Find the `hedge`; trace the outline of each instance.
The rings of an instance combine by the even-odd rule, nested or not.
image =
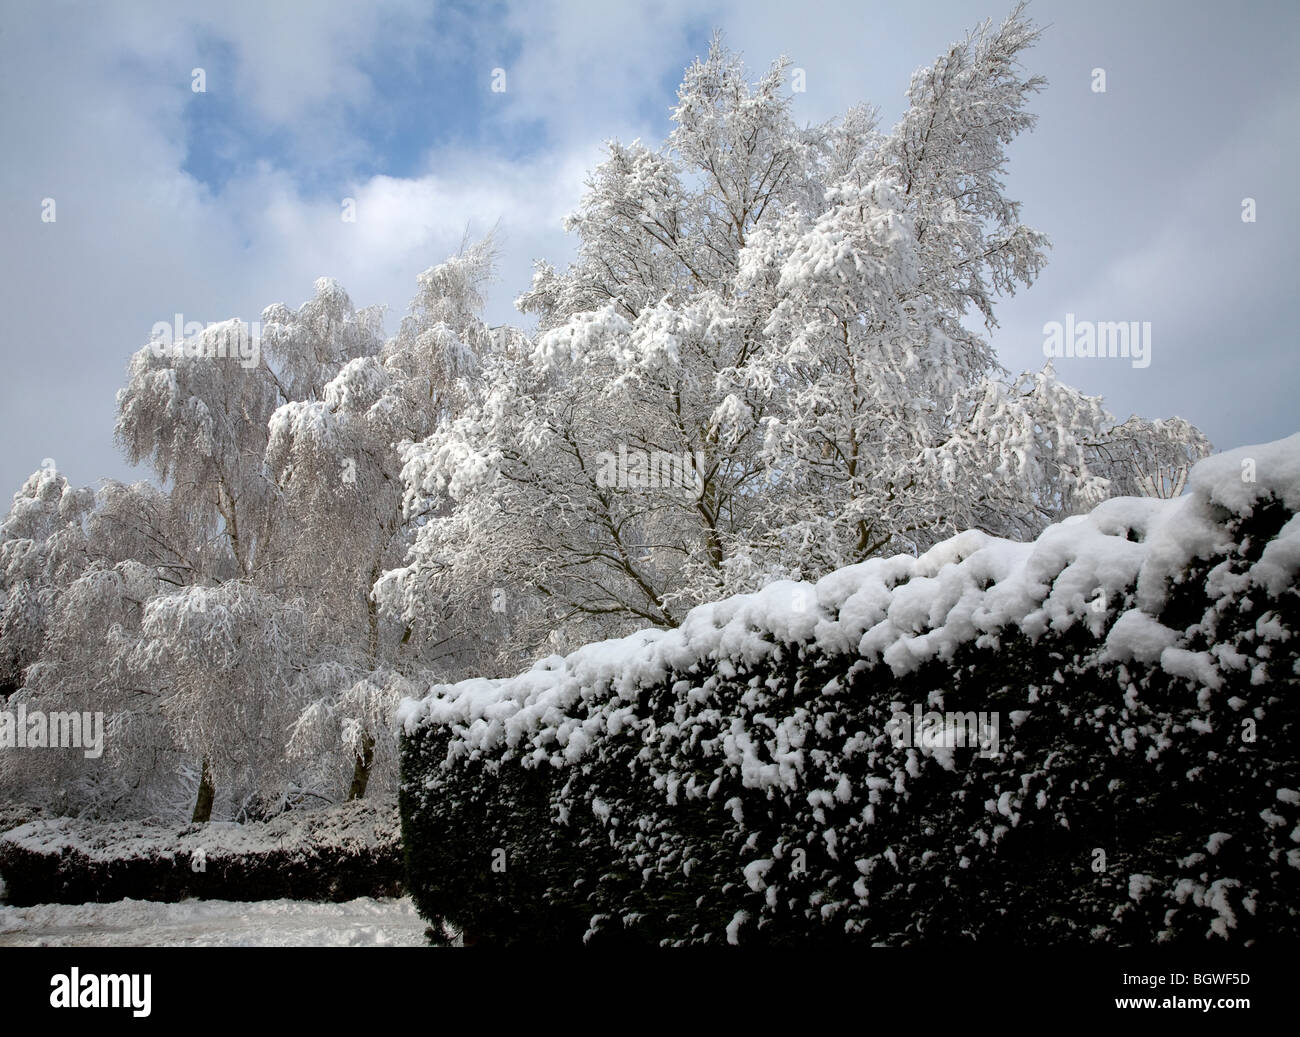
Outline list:
[[[170,902],[192,898],[246,901],[285,898],[340,902],[363,896],[396,896],[403,890],[403,865],[396,802],[389,800],[357,801],[315,811],[290,811],[266,822],[243,825],[217,822],[176,827],[156,822],[86,823],[69,817],[33,821],[0,835],[0,868],[10,904],[110,902],[126,898]]]
[[[1179,500],[1117,499],[1051,527],[1030,545],[967,532],[921,556],[866,561],[808,585],[786,583],[693,610],[681,627],[588,646],[509,680],[469,680],[402,703],[401,812],[410,891],[425,918],[463,930],[470,942],[801,945],[994,943],[1011,945],[1247,943],[1300,936],[1300,802],[1296,570],[1300,565],[1300,436],[1201,461]],[[899,738],[896,710],[996,715],[998,752]]]

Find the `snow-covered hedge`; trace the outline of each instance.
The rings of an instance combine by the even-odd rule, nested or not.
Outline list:
[[[1231,941],[1300,936],[1300,791],[1296,571],[1300,564],[1300,435],[1276,443],[1222,454],[1197,464],[1181,499],[1112,499],[1022,545],[968,531],[922,556],[873,560],[835,572],[813,586],[787,583],[695,609],[677,630],[652,630],[548,659],[514,679],[463,681],[402,704],[402,815],[411,890],[421,911],[487,941],[629,940],[656,943],[1012,942],[1017,943]],[[891,716],[916,709],[985,714],[1000,750],[906,743]]]
[[[315,811],[290,811],[262,824],[213,823],[180,827],[156,823],[131,822],[90,824],[69,818],[35,820],[0,835],[0,871],[11,904],[108,902],[123,899],[173,901],[194,898],[247,901],[286,898],[341,902],[361,896],[396,896],[402,888],[402,855],[396,802],[389,800],[356,801]]]

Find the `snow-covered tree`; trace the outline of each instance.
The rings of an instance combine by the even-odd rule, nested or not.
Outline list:
[[[0,659],[4,664],[3,687],[12,690],[22,685],[23,671],[41,655],[68,589],[96,563],[110,567],[128,560],[137,560],[166,582],[181,586],[192,568],[183,519],[170,512],[167,499],[148,483],[129,486],[108,479],[99,490],[72,487],[56,468],[44,466],[27,479],[0,526],[0,592],[4,593],[0,616]]]
[[[490,237],[420,275],[416,299],[396,338],[385,344],[380,310],[357,310],[339,283],[322,277],[310,299],[295,311],[279,303],[265,309],[259,351],[232,349],[252,332],[235,320],[210,326],[174,347],[152,343],[134,356],[119,402],[117,433],[130,461],[150,463],[165,489],[153,497],[137,493],[133,508],[116,507],[117,533],[137,538],[132,556],[178,589],[149,599],[132,636],[119,638],[114,659],[121,684],[153,696],[177,746],[194,753],[199,785],[195,818],[209,817],[218,789],[238,797],[278,795],[298,778],[293,767],[310,767],[347,746],[354,766],[350,792],[364,792],[374,760],[392,772],[377,708],[358,708],[359,701],[386,702],[398,661],[418,667],[428,624],[386,622],[371,591],[381,572],[403,560],[416,514],[403,510],[400,442],[424,436],[477,392],[478,356],[492,346],[492,336],[476,314],[494,253]],[[330,743],[290,761],[284,747],[293,727],[298,751],[310,731],[325,736],[321,715],[344,718]],[[269,623],[262,648],[274,658],[241,662],[252,684],[225,673],[232,654],[252,649],[256,621]],[[234,718],[223,736],[220,717]]]
[[[261,316],[262,323],[261,346],[283,398],[294,401],[320,399],[325,385],[345,364],[356,358],[374,355],[383,343],[383,307],[370,307],[356,311],[347,292],[335,279],[324,277],[315,281],[313,298],[303,303],[295,312],[280,302],[265,308]]]
[[[302,654],[307,645],[306,611],[301,602],[281,600],[242,580],[229,580],[217,586],[191,586],[172,593],[153,596],[145,606],[139,636],[119,665],[119,679],[130,684],[133,678],[150,687],[159,698],[161,711],[178,745],[202,766],[193,817],[196,822],[209,820],[218,790],[227,789],[235,806],[243,797],[280,791],[288,778],[284,751],[289,728],[304,699]]]
[[[404,511],[400,443],[425,436],[477,395],[481,357],[493,347],[490,333],[479,317],[481,285],[491,273],[494,247],[489,237],[419,275],[417,293],[395,339],[383,344],[372,330],[365,342],[343,330],[366,321],[332,282],[327,283],[335,310],[329,332],[345,337],[355,355],[341,364],[313,397],[286,402],[271,415],[266,460],[279,489],[287,521],[299,531],[289,569],[294,586],[311,595],[311,607],[323,629],[330,630],[331,658],[319,670],[315,696],[297,731],[299,749],[313,733],[327,739],[316,749],[333,759],[341,735],[354,752],[349,796],[360,797],[368,786],[378,742],[392,739],[379,723],[379,709],[359,707],[364,702],[387,702],[399,649],[407,649],[405,664],[419,664],[419,650],[438,621],[426,611],[420,623],[400,624],[383,637],[384,620],[372,588],[384,570],[399,565],[409,545],[415,514]],[[325,717],[348,717],[341,729],[320,722]],[[310,355],[339,355],[339,350],[310,346]],[[388,745],[377,747],[388,774]],[[320,326],[299,316],[295,327]],[[276,340],[289,340],[276,326]],[[280,320],[274,307],[266,316]]]
[[[7,695],[21,686],[24,670],[39,657],[45,642],[50,614],[57,606],[60,593],[91,561],[83,520],[93,498],[93,491],[73,489],[55,467],[43,467],[32,474],[13,498],[13,502],[0,527],[0,691]]]
[[[1167,498],[1178,497],[1183,491],[1191,466],[1211,452],[1211,444],[1199,430],[1181,418],[1148,420],[1134,415],[1122,423],[1112,426],[1100,440],[1089,445],[1096,458],[1093,464],[1109,482],[1113,494]]]
[[[248,367],[231,353],[232,343],[249,341],[252,331],[238,320],[211,325],[176,347],[145,346],[131,358],[126,386],[118,391],[116,435],[130,463],[149,463],[174,500],[188,502],[195,530],[214,546],[206,560],[206,576],[250,576],[275,548],[274,486],[263,468],[268,421],[278,402],[277,381],[259,352],[257,364]]]
[[[26,618],[26,629],[39,629],[23,671],[10,679],[16,689],[9,701],[30,711],[105,713],[104,755],[87,758],[82,753],[4,754],[4,784],[30,799],[47,801],[62,810],[111,812],[164,811],[175,805],[178,789],[172,779],[178,764],[168,732],[160,727],[157,690],[120,681],[115,662],[134,644],[146,601],[167,588],[182,585],[190,578],[192,550],[185,525],[172,514],[166,496],[149,484],[126,485],[109,480],[97,491],[71,488],[55,470],[37,472],[18,496],[0,535],[8,594],[3,636],[10,639],[21,624],[19,604],[37,602],[40,609]]]
[[[331,787],[345,764],[352,768],[352,780],[347,793],[348,800],[364,797],[368,785],[377,779],[384,788],[395,788],[397,779],[397,740],[393,731],[393,714],[401,699],[423,693],[429,682],[414,680],[385,664],[362,672],[336,662],[323,662],[312,669],[307,678],[316,697],[304,708],[294,722],[286,748],[291,759],[305,761],[310,767],[308,778],[315,786]]]
[[[1025,537],[1084,500],[1133,486],[1121,478],[1133,458],[1201,455],[1205,442],[1185,423],[1133,426],[1120,433],[1099,402],[1062,387],[1051,371],[1010,380],[970,316],[994,327],[996,298],[1031,283],[1044,263],[1046,239],[1024,224],[1001,182],[1008,143],[1035,121],[1025,106],[1043,84],[1019,65],[1038,32],[1018,8],[999,26],[986,23],[913,76],[907,112],[889,133],[879,132],[871,109],[857,107],[836,123],[801,130],[791,120],[780,60],[753,86],[719,39],[688,71],[673,113],[674,129],[661,149],[613,144],[568,225],[579,237],[578,260],[564,273],[542,264],[519,305],[540,318],[537,340],[496,351],[484,363],[482,398],[406,452],[407,508],[430,511],[406,564],[384,583],[410,618],[459,588],[525,588],[518,645],[536,650],[558,629],[579,640],[639,624],[673,625],[693,603],[784,576],[809,577],[881,553],[923,549],[965,527]],[[637,477],[666,458],[676,460],[676,478]]]
[[[82,752],[6,754],[7,781],[31,799],[43,799],[61,811],[121,814],[170,812],[185,792],[175,778],[184,765],[160,712],[161,693],[155,684],[125,679],[119,662],[136,645],[146,604],[165,587],[154,570],[130,559],[114,564],[97,559],[61,594],[50,618],[49,633],[40,659],[28,668],[23,687],[10,702],[25,705],[28,711],[104,714],[102,755],[88,757]]]
[[[180,518],[193,548],[178,592],[147,604],[140,642],[118,647],[129,658],[149,658],[161,663],[180,660],[186,668],[184,689],[205,688],[212,716],[243,709],[229,674],[198,672],[201,657],[191,646],[204,640],[199,630],[208,624],[208,638],[217,644],[230,634],[224,611],[206,609],[208,597],[235,579],[247,582],[248,601],[260,601],[252,581],[275,594],[283,550],[291,534],[280,522],[276,488],[264,466],[269,419],[281,397],[281,386],[260,350],[249,351],[253,330],[236,320],[211,325],[178,344],[150,343],[131,358],[126,386],[119,391],[116,435],[129,461],[151,465],[165,489],[168,515]],[[213,800],[213,756],[217,749],[212,730],[177,724],[174,710],[169,729],[180,736],[180,744],[206,754],[193,762],[201,771],[195,818],[207,820]],[[125,681],[162,702],[180,702],[176,672],[128,666],[118,661]],[[306,359],[289,368],[291,378],[310,387],[313,364]],[[183,623],[162,621],[187,602],[195,605]],[[235,775],[231,749],[221,756],[226,776]],[[259,691],[269,698],[282,693],[276,685],[267,685]]]

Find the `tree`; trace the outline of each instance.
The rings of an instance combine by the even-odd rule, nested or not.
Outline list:
[[[267,423],[277,403],[277,382],[260,353],[256,365],[247,368],[231,351],[231,343],[247,341],[252,331],[236,319],[212,325],[170,350],[146,345],[131,358],[126,385],[117,394],[118,412],[115,433],[130,463],[148,462],[175,500],[188,502],[195,532],[210,545],[200,577],[249,576],[272,560],[275,548],[274,488],[262,465],[267,439]]]
[[[413,679],[384,664],[362,672],[333,662],[318,665],[308,677],[317,697],[303,709],[293,723],[287,745],[289,757],[309,762],[317,784],[328,785],[339,768],[341,755],[352,765],[352,778],[346,794],[349,800],[362,798],[377,773],[387,789],[395,786],[397,779],[397,742],[391,735],[393,713],[402,698],[421,695],[429,683]]]
[[[6,696],[21,687],[25,669],[39,658],[44,646],[50,614],[57,606],[60,593],[90,562],[90,551],[82,521],[94,494],[89,490],[75,490],[54,467],[43,467],[32,474],[13,498],[13,502],[0,527],[0,685]]]
[[[317,282],[318,294],[328,285],[335,315],[328,331],[342,334],[355,355],[341,364],[313,398],[286,402],[271,415],[266,461],[280,491],[287,519],[302,532],[290,559],[294,585],[310,592],[319,621],[330,630],[331,658],[318,669],[317,694],[296,727],[295,747],[304,757],[311,734],[328,739],[315,750],[332,756],[340,736],[351,749],[353,770],[348,798],[359,798],[368,787],[382,725],[374,703],[388,701],[388,690],[402,679],[393,669],[399,648],[410,645],[414,624],[398,626],[398,636],[381,637],[380,604],[371,590],[384,571],[402,562],[415,516],[404,511],[400,443],[423,436],[462,407],[476,393],[481,355],[492,348],[491,335],[478,317],[481,284],[491,273],[494,252],[491,236],[419,275],[417,294],[396,338],[383,344],[362,311],[354,315],[347,297],[330,282]],[[268,309],[276,342],[303,342],[279,330],[283,307]],[[340,355],[308,340],[308,355]],[[298,317],[292,326],[320,328],[320,322]],[[346,330],[359,323],[370,329],[365,336]],[[346,718],[340,730],[323,721],[327,718]]]
[[[109,480],[97,491],[71,488],[54,469],[44,469],[29,479],[0,531],[9,594],[3,627],[6,640],[22,628],[33,633],[23,641],[30,647],[10,701],[31,711],[106,713],[104,756],[87,759],[82,753],[5,754],[5,783],[29,796],[49,797],[61,810],[122,812],[170,808],[176,789],[170,777],[176,765],[167,732],[160,727],[156,692],[122,680],[114,662],[135,643],[145,602],[168,587],[182,584],[190,571],[182,527],[175,526],[164,495],[147,483],[126,486]],[[24,613],[22,603],[40,603],[38,613]]]
[[[151,685],[125,679],[119,660],[136,645],[146,604],[158,594],[162,585],[155,571],[130,559],[113,564],[97,559],[65,590],[51,616],[49,633],[40,659],[28,668],[22,690],[10,701],[24,703],[29,711],[104,714],[103,755],[88,759],[83,752],[28,754],[15,758],[8,777],[17,786],[45,794],[61,811],[115,814],[172,808],[181,788],[172,780],[179,762],[159,710],[160,693]]]
[[[138,636],[118,671],[161,690],[161,710],[179,747],[202,764],[193,821],[209,821],[219,782],[231,789],[234,801],[280,788],[287,777],[284,749],[287,732],[304,699],[302,653],[308,643],[305,609],[300,601],[283,601],[242,580],[229,580],[217,586],[192,586],[147,600]]]
[[[536,650],[560,627],[570,638],[590,639],[645,624],[674,625],[697,602],[787,576],[810,577],[885,552],[918,551],[973,524],[1000,535],[1030,536],[1076,502],[1124,488],[1129,461],[1148,452],[1194,459],[1208,444],[1184,422],[1115,428],[1100,402],[1062,387],[1050,370],[1009,380],[984,337],[964,323],[974,313],[992,328],[997,297],[1032,283],[1045,260],[1046,238],[1020,221],[1020,206],[1002,192],[1007,143],[1035,121],[1025,107],[1044,81],[1022,74],[1018,60],[1038,35],[1019,7],[998,27],[986,23],[912,78],[908,111],[890,133],[878,133],[872,110],[855,107],[838,123],[798,130],[781,89],[784,58],[751,88],[739,61],[715,38],[707,59],[688,68],[668,141],[660,151],[612,143],[568,227],[579,235],[578,260],[563,274],[543,263],[519,305],[540,318],[537,339],[494,352],[484,363],[485,394],[406,453],[407,505],[428,510],[405,567],[387,577],[407,618],[465,588],[515,587],[536,604],[515,628],[516,647]],[[645,477],[666,458],[677,459],[676,478]]]

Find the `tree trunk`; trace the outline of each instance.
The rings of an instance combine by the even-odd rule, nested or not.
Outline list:
[[[349,801],[363,798],[367,787],[374,756],[375,738],[367,731],[362,731],[361,750],[354,758],[354,771],[348,797]],[[379,636],[378,605],[369,595],[367,605],[369,633],[369,661],[372,672],[378,663]],[[371,586],[378,580],[380,569],[377,562],[370,572]]]
[[[210,770],[209,760],[205,757],[203,761],[201,778],[192,819],[192,823],[206,823],[210,820],[215,792]]]
[[[377,666],[379,651],[379,626],[378,607],[377,603],[368,591],[367,598],[367,606],[369,637],[368,649],[370,666],[372,670]],[[370,575],[370,588],[373,589],[374,584],[379,578],[381,567],[377,564],[372,567]]]
[[[361,752],[354,757],[354,772],[348,798],[349,801],[363,798],[365,793],[373,761],[375,741],[374,737],[367,732],[363,732],[362,737]]]

